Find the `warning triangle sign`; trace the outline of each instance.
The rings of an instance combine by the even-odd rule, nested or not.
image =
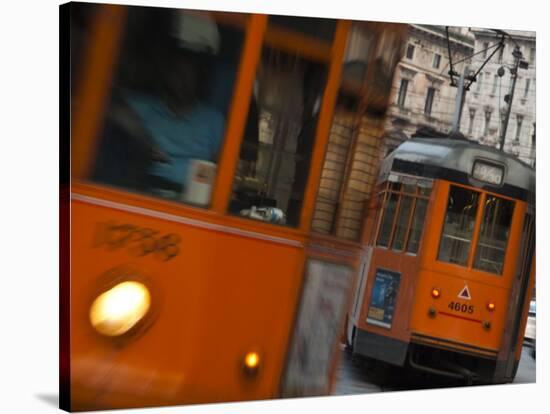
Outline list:
[[[467,285],[465,285],[465,286],[460,292],[458,295],[458,298],[470,300],[471,298],[471,296]]]

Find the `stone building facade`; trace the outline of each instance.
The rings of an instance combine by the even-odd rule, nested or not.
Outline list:
[[[385,145],[383,156],[412,135],[418,129],[422,127],[429,127],[441,132],[447,132],[451,131],[457,88],[450,85],[449,66],[449,51],[445,28],[440,26],[418,25],[410,25],[408,42],[405,46],[405,53],[398,65],[394,78],[391,102],[387,115]],[[454,65],[454,70],[460,73],[464,70],[465,66],[471,63],[470,58],[474,50],[474,38],[467,28],[449,28],[450,45],[453,62],[461,62]]]
[[[505,45],[503,49],[495,53],[485,66],[478,76],[477,80],[467,92],[461,120],[461,132],[469,138],[484,144],[499,147],[507,109],[508,105],[505,101],[505,95],[509,94],[512,83],[512,75],[510,69],[514,67],[514,57],[512,53],[516,45],[520,47],[522,58],[528,64],[528,68],[519,68],[505,140],[504,151],[514,154],[527,163],[535,165],[536,134],[536,40],[534,32],[506,30],[514,38],[505,37]],[[501,37],[493,31],[482,29],[472,29],[475,39],[475,54],[472,59],[471,68],[476,70],[490,55]],[[498,73],[500,67],[505,68],[502,78]]]

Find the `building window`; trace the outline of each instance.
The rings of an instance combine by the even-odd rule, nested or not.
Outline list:
[[[527,78],[525,81],[524,98],[527,98],[529,92],[530,84],[530,79]]]
[[[496,93],[497,85],[499,77],[496,73],[494,76],[494,80],[492,90],[492,94],[494,95]]]
[[[404,108],[408,85],[410,81],[406,79],[402,79],[401,82],[398,97],[398,101],[397,103],[400,108]]]
[[[502,63],[503,61],[504,45],[502,45],[499,49],[498,59],[498,63]]]
[[[433,103],[435,92],[435,88],[431,87],[429,87],[427,91],[427,95],[426,98],[424,111],[425,115],[431,115]]]
[[[477,85],[476,92],[480,92],[481,90],[483,77],[483,73],[480,73],[477,77]]]
[[[441,59],[441,55],[436,53],[434,56],[433,65],[434,68],[438,69],[440,66]]]
[[[469,111],[469,116],[470,118],[469,122],[468,135],[470,135],[471,136],[473,132],[474,122],[476,110],[475,108],[470,108]]]
[[[485,110],[485,121],[484,134],[482,135],[486,136],[488,135],[490,122],[491,118],[492,112],[491,110]]]
[[[415,47],[414,45],[409,44],[407,48],[406,55],[407,58],[411,60],[413,59]]]
[[[486,58],[487,56],[487,55],[489,44],[488,42],[484,42],[483,45],[483,58]]]
[[[529,63],[534,64],[535,62],[536,55],[535,48],[530,48],[529,59]]]
[[[517,115],[516,117],[517,123],[516,128],[515,141],[519,141],[523,119],[523,116],[521,115]]]

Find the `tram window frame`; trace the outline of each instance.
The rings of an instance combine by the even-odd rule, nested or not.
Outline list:
[[[108,87],[109,100],[100,116],[99,131],[94,139],[97,150],[90,162],[89,171],[77,177],[91,184],[112,188],[116,190],[144,196],[153,199],[176,203],[182,206],[211,210],[215,191],[215,184],[220,174],[220,162],[223,156],[224,147],[227,140],[229,121],[227,114],[231,112],[231,102],[237,90],[239,81],[238,76],[239,65],[243,58],[245,42],[248,35],[246,23],[251,15],[242,13],[201,12],[185,9],[171,9],[153,8],[156,14],[150,14],[149,8],[138,6],[128,6],[125,28],[122,33],[118,52],[119,56],[115,61],[112,82]],[[164,13],[160,18],[176,19],[178,13],[184,13],[187,18],[200,19],[217,26],[220,46],[217,53],[211,56],[199,57],[205,61],[209,72],[216,66],[236,62],[236,70],[231,75],[231,83],[228,87],[227,103],[215,101],[219,93],[207,84],[217,80],[221,82],[222,75],[218,74],[219,80],[212,71],[206,79],[201,103],[204,108],[211,108],[208,113],[219,114],[219,133],[219,144],[216,151],[211,145],[212,159],[205,162],[193,162],[193,158],[188,158],[187,174],[180,181],[190,183],[189,178],[194,170],[196,178],[208,179],[210,188],[207,202],[201,197],[186,196],[185,191],[175,190],[166,191],[158,189],[153,182],[145,189],[144,180],[134,180],[128,177],[112,180],[106,178],[103,173],[98,174],[98,163],[101,163],[101,146],[104,139],[113,107],[120,99],[113,99],[117,90],[126,90],[130,84],[129,92],[137,97],[159,86],[148,83],[152,78],[152,72],[143,59],[136,60],[139,55],[134,37],[149,45],[147,50],[160,56],[168,56],[168,52],[160,53],[151,46],[156,42],[168,51],[167,41],[158,34],[148,37],[140,33],[138,24],[142,19],[160,22],[153,19],[159,18],[159,13]],[[234,32],[229,40],[229,48],[225,50],[224,32]],[[148,131],[144,135],[151,136],[150,130],[143,125],[137,125],[140,131]],[[143,73],[128,69],[137,62]],[[158,161],[158,153],[153,150],[151,159]],[[137,131],[136,126],[130,125],[131,136]],[[210,127],[212,136],[216,135],[216,128]],[[203,117],[207,117],[207,112],[203,110]],[[144,171],[142,175],[152,176]],[[146,142],[137,138],[136,142]],[[176,194],[167,196],[168,192],[172,193]],[[136,84],[143,89],[136,88]],[[127,113],[129,109],[121,112]]]
[[[437,253],[437,260],[443,262],[463,267],[470,267],[470,258],[473,246],[472,245],[475,240],[480,206],[483,205],[484,197],[482,192],[467,187],[451,184],[448,191],[446,206],[442,224]],[[475,198],[470,200],[470,204],[465,205],[462,209],[462,213],[469,206],[468,213],[473,211],[473,215],[460,216],[460,220],[471,220],[467,223],[461,223],[462,227],[467,224],[469,228],[463,229],[468,232],[460,235],[465,237],[460,237],[455,234],[450,233],[454,218],[450,219],[450,207],[454,207],[453,191],[464,192]],[[459,254],[463,257],[451,261],[452,257],[452,253],[448,253],[449,258],[443,258],[442,255],[447,244],[443,245],[446,238],[455,241],[447,250],[456,250],[457,258]],[[465,254],[464,251],[458,252],[459,248],[455,248],[460,243],[466,243],[467,247]],[[457,193],[454,198],[458,198]],[[469,240],[467,236],[469,232]]]
[[[255,147],[257,158],[255,162],[246,163],[243,155],[248,143],[243,139],[241,143],[241,153],[233,179],[230,202],[227,211],[229,215],[298,229],[307,187],[307,180],[311,171],[313,152],[316,142],[320,111],[329,79],[329,62],[302,55],[296,51],[265,41],[262,46],[261,57],[256,70],[257,95],[252,97],[248,110],[247,119],[257,111],[258,123],[258,143],[249,145]],[[290,101],[285,108],[281,97],[267,80],[270,74],[278,81],[298,84],[302,88],[299,93],[294,92],[295,104],[304,112],[290,118],[288,109]],[[272,64],[280,62],[299,71],[293,74],[287,67],[284,71]],[[312,80],[305,77],[309,70],[318,76]],[[279,90],[297,90],[286,87]],[[287,129],[286,134],[281,134],[283,128]],[[309,139],[304,139],[303,134],[307,134]],[[297,174],[301,167],[302,174]],[[259,83],[263,80],[264,87]]]
[[[382,200],[381,208],[376,213],[376,235],[373,240],[376,247],[412,255],[417,255],[421,243],[423,232],[422,226],[418,233],[413,233],[415,223],[419,222],[424,223],[431,196],[432,185],[428,186],[422,185],[420,181],[416,179],[408,183],[405,176],[399,176],[400,181],[387,181],[380,191],[376,196],[378,200]],[[384,227],[384,221],[387,216],[389,204],[394,196],[396,200],[395,209],[391,214],[391,225]],[[404,205],[403,200],[410,200],[411,203],[405,218],[401,223],[407,225],[401,226],[402,231],[397,228],[400,226],[400,214]],[[421,211],[417,207],[421,202],[425,206],[422,217],[418,218],[418,211]],[[411,242],[414,234],[418,234],[418,238],[414,243],[414,248]]]
[[[504,268],[504,264],[506,259],[506,253],[508,248],[514,213],[516,208],[516,201],[492,194],[486,194],[483,203],[483,210],[480,219],[481,221],[479,226],[477,242],[475,248],[475,253],[472,264],[473,269],[494,275],[502,276]],[[485,227],[487,223],[486,218],[489,213],[496,213],[497,207],[493,211],[489,210],[491,207],[489,199],[497,200],[504,204],[508,204],[509,211],[509,222],[500,230],[504,230],[506,238],[501,246],[495,246],[494,230],[490,240],[483,239],[484,235]],[[490,261],[495,265],[499,267],[494,271],[482,266],[482,252],[484,248],[494,250],[498,250],[502,252],[502,256],[500,257],[500,261]],[[493,225],[496,220],[496,216],[493,221]]]

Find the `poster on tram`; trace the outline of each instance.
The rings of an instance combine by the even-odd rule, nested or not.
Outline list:
[[[398,294],[401,274],[397,272],[391,271],[385,269],[377,268],[375,278],[367,319],[367,323],[380,326],[387,328],[391,328],[397,295]]]

